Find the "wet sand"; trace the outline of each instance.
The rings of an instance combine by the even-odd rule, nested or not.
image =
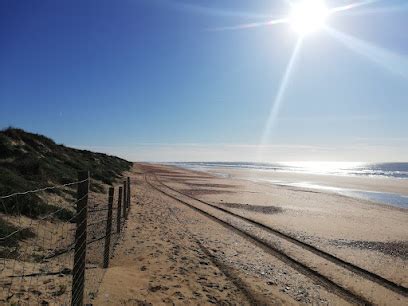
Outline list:
[[[319,185],[331,187],[344,188],[356,190],[395,193],[408,196],[408,180],[395,178],[371,177],[344,176],[324,175],[314,174],[266,171],[251,169],[232,169],[220,168],[207,171],[214,174],[221,173],[235,179],[262,180],[267,180],[283,182],[306,182]]]
[[[408,212],[404,210],[325,192],[319,192],[250,181],[235,177],[225,178],[216,177],[211,174],[158,165],[136,164],[131,175],[135,190],[132,196],[133,204],[122,240],[115,251],[110,268],[106,271],[95,305],[120,304],[124,305],[191,304],[256,305],[303,304],[320,304],[341,305],[351,303],[314,279],[278,258],[241,234],[161,193],[148,184],[146,174],[155,172],[160,181],[183,193],[280,230],[287,234],[387,279],[403,287],[408,287],[408,230]],[[389,296],[380,296],[373,291],[372,296],[378,304],[404,304],[408,302],[404,296],[391,292]],[[388,191],[403,188],[384,183],[381,188]],[[350,283],[346,285],[353,289],[355,282],[350,274]],[[363,287],[369,297],[372,289]]]

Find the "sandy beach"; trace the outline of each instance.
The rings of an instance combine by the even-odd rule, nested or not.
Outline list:
[[[295,173],[272,171],[265,171],[253,169],[232,169],[220,168],[218,169],[212,169],[208,171],[210,173],[227,175],[232,178],[239,179],[244,179],[258,181],[272,181],[284,183],[297,182],[307,182],[311,184],[315,184],[329,187],[346,188],[355,190],[381,192],[391,193],[395,193],[408,196],[408,180],[404,179],[391,178],[375,177],[342,176],[299,173]]]
[[[273,1],[148,0],[130,1],[4,1],[0,1],[1,43],[0,110],[0,305],[137,305],[408,305],[408,42],[408,0],[295,0]]]
[[[407,304],[408,268],[408,236],[407,229],[408,215],[406,210],[330,193],[269,184],[242,179],[245,175],[235,173],[228,178],[221,178],[209,173],[193,171],[170,166],[147,164],[135,164],[131,177],[135,190],[132,198],[133,204],[123,237],[116,249],[111,264],[105,275],[95,301],[95,305],[121,304],[125,305],[176,304],[180,305],[203,304],[242,305],[318,304],[325,305],[361,304],[402,305]],[[397,190],[390,184],[382,184],[382,190]],[[340,186],[347,183],[339,181]]]

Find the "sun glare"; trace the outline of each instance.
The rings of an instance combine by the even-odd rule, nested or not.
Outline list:
[[[289,19],[290,24],[293,29],[299,34],[303,36],[319,30],[324,26],[326,21],[329,14],[329,10],[325,4],[324,0],[301,0],[299,3],[293,4]]]

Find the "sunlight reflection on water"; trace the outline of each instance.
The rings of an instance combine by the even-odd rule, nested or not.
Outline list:
[[[336,187],[320,185],[306,182],[301,182],[291,183],[273,180],[258,180],[270,183],[275,185],[286,186],[290,186],[305,189],[321,190],[330,192],[354,198],[367,200],[378,203],[391,205],[397,207],[404,208],[408,208],[408,196],[406,196],[394,193],[382,192],[371,191],[367,191]]]

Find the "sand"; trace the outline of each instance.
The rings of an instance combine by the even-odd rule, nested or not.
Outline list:
[[[394,193],[408,196],[408,180],[396,178],[370,177],[323,175],[316,174],[298,173],[265,171],[253,169],[232,169],[221,168],[210,170],[209,173],[221,173],[226,174],[233,178],[239,179],[258,180],[268,180],[286,182],[308,182],[308,183],[331,187],[355,189],[355,190],[385,192]]]
[[[72,287],[72,272],[74,257],[75,223],[61,221],[55,218],[33,219],[23,216],[17,216],[0,214],[1,218],[20,228],[27,227],[34,233],[34,237],[19,241],[16,258],[8,256],[0,259],[0,305],[65,305],[70,303]],[[101,220],[106,220],[106,211],[91,212],[94,209],[105,208],[107,198],[106,194],[90,192],[88,200],[89,205],[88,218],[88,240],[85,279],[86,277],[85,299],[84,304],[91,302],[97,291],[105,271],[102,268],[103,258],[104,240],[92,241],[96,238],[105,236],[106,222]],[[56,203],[63,207],[72,207],[72,201],[58,199],[42,194],[51,203]],[[116,243],[119,234],[113,233],[111,237],[111,251]],[[116,217],[112,227],[116,229]],[[15,250],[11,246],[9,250]],[[115,194],[115,204],[117,199]]]
[[[234,305],[327,304],[342,305],[356,302],[340,293],[343,288],[368,302],[377,304],[402,305],[408,302],[407,297],[403,293],[408,285],[407,249],[408,245],[408,212],[404,210],[325,192],[320,192],[250,181],[242,178],[254,173],[232,173],[230,178],[216,177],[210,174],[158,165],[135,164],[131,177],[134,188],[131,211],[122,237],[109,267],[106,272],[95,301],[95,305],[148,305],[169,304],[184,305],[211,304]],[[265,231],[187,196],[193,197],[263,224],[376,275],[402,288],[401,293],[361,276],[278,237],[273,237]],[[393,184],[385,181],[374,185],[383,191],[392,192],[403,189],[402,183]],[[255,241],[247,235],[266,241],[285,256]],[[333,284],[327,285],[309,272],[314,271],[330,280]],[[354,179],[359,188],[372,188],[372,183]],[[345,187],[354,186],[351,181],[340,179],[337,186]],[[176,199],[180,199],[198,208],[193,208]],[[300,268],[293,261],[303,264],[306,268]],[[233,229],[225,223],[231,224],[240,230]],[[175,197],[161,193],[160,189]]]

